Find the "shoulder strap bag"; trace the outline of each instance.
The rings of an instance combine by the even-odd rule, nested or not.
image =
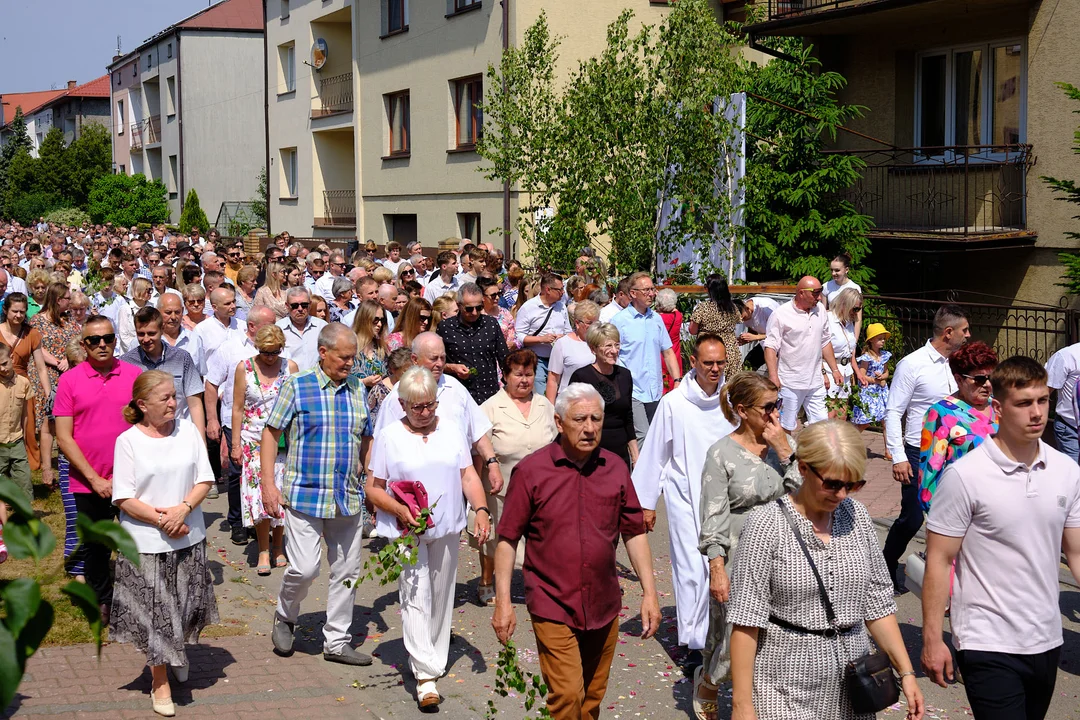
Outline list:
[[[879,712],[899,701],[899,687],[887,655],[883,653],[868,653],[848,663],[845,670],[845,681],[846,691],[854,712],[859,714]],[[835,613],[824,584],[802,536],[790,511],[781,498],[776,500],[790,526],[801,549],[808,562],[816,580],[827,618],[835,634],[837,625]]]

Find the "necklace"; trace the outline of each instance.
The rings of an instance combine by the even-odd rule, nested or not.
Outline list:
[[[406,425],[410,432],[416,435],[419,435],[424,443],[428,443],[429,436],[436,431],[438,419],[437,419],[427,428],[423,429],[417,428],[411,424],[407,419],[406,421]]]

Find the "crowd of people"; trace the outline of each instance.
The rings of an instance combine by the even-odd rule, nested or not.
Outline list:
[[[683,316],[676,292],[640,270],[609,284],[601,260],[584,251],[572,273],[532,273],[488,244],[450,238],[434,256],[419,243],[312,248],[282,232],[257,254],[216,234],[171,235],[165,228],[57,227],[43,221],[31,228],[0,223],[0,473],[32,496],[31,469],[64,498],[66,569],[95,590],[112,638],[138,647],[151,667],[153,711],[174,716],[171,683],[188,679],[186,645],[218,618],[201,504],[225,491],[231,542],[257,545],[256,573],[281,577],[270,640],[277,655],[291,656],[302,603],[320,572],[324,542],[330,571],[322,656],[331,663],[370,665],[350,633],[364,540],[418,532],[417,562],[403,566],[398,582],[403,635],[420,710],[440,705],[439,680],[447,673],[459,554],[467,546],[479,556],[475,602],[492,607],[494,633],[505,643],[517,629],[510,582],[519,567],[553,718],[599,718],[618,637],[623,598],[615,556],[620,536],[639,583],[642,636],[652,637],[662,617],[651,568],[654,549],[671,557],[678,639],[693,686],[693,715],[716,719],[720,683],[732,682],[732,718],[852,718],[873,715],[857,694],[853,667],[892,667],[912,720],[922,719],[925,705],[897,623],[895,597],[907,592],[900,562],[929,512],[922,594],[925,675],[941,684],[954,678],[954,651],[975,718],[1042,718],[1052,697],[1063,633],[1057,607],[1059,552],[1080,577],[1080,479],[1076,429],[1080,344],[1061,351],[1044,367],[1025,357],[1000,360],[990,346],[973,340],[962,307],[942,305],[927,343],[893,363],[884,324],[863,322],[863,296],[844,254],[830,262],[831,278],[800,277],[791,296],[737,296],[719,274],[705,279],[706,297]],[[867,448],[860,432],[881,426],[902,509],[881,548],[869,512],[855,497],[866,481]],[[139,548],[138,564],[93,542],[77,544],[76,515],[119,520]],[[1042,442],[1052,389],[1057,392],[1056,450]],[[667,514],[666,546],[649,547],[661,497]],[[947,610],[954,648],[943,638]]]

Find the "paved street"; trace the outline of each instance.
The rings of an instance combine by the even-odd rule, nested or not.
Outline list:
[[[207,503],[214,576],[223,623],[191,651],[192,669],[188,684],[173,690],[179,717],[250,718],[418,718],[401,636],[396,587],[365,584],[359,588],[353,630],[363,650],[376,656],[369,668],[347,668],[321,660],[321,626],[326,586],[325,577],[311,589],[299,627],[296,655],[282,659],[273,654],[268,634],[279,577],[257,578],[254,569],[256,551],[253,543],[246,549],[231,545],[220,521],[227,504],[225,496]],[[29,663],[27,676],[11,715],[20,718],[150,718],[149,676],[141,656],[128,646],[109,644],[97,663],[91,646],[54,647],[41,650]],[[676,646],[674,610],[666,542],[666,517],[661,509],[652,543],[665,622],[657,638],[645,641],[638,639],[640,593],[625,553],[620,552],[625,598],[620,639],[605,704],[604,718],[688,718],[692,686],[678,667],[683,653]],[[490,610],[474,605],[477,567],[473,554],[463,547],[459,570],[456,614],[449,675],[438,684],[446,699],[439,713],[448,718],[481,718],[492,693],[498,644],[490,627]],[[1063,585],[1060,603],[1067,630],[1055,701],[1048,717],[1058,720],[1080,717],[1080,591]],[[881,436],[867,433],[873,454],[867,487],[860,494],[877,518],[896,514],[899,496],[885,462],[880,458]],[[928,717],[942,720],[970,717],[962,685],[941,689],[921,681],[930,707]],[[911,654],[918,658],[921,620],[918,600],[909,594],[900,599],[898,616]],[[538,672],[535,647],[523,607],[519,607],[517,640],[523,669]],[[524,717],[520,699],[511,697],[498,700],[499,718],[514,720]],[[880,716],[902,718],[905,711],[896,706]],[[523,600],[519,581],[514,600]]]

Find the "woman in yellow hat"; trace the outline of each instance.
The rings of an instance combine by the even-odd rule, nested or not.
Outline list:
[[[881,422],[884,433],[884,422],[889,393],[887,364],[892,354],[883,348],[890,334],[881,323],[872,323],[867,327],[863,353],[856,360],[869,382],[860,392],[860,398],[865,408],[856,405],[853,412],[852,421],[861,431],[874,422]],[[886,460],[892,461],[887,447],[885,451]]]

